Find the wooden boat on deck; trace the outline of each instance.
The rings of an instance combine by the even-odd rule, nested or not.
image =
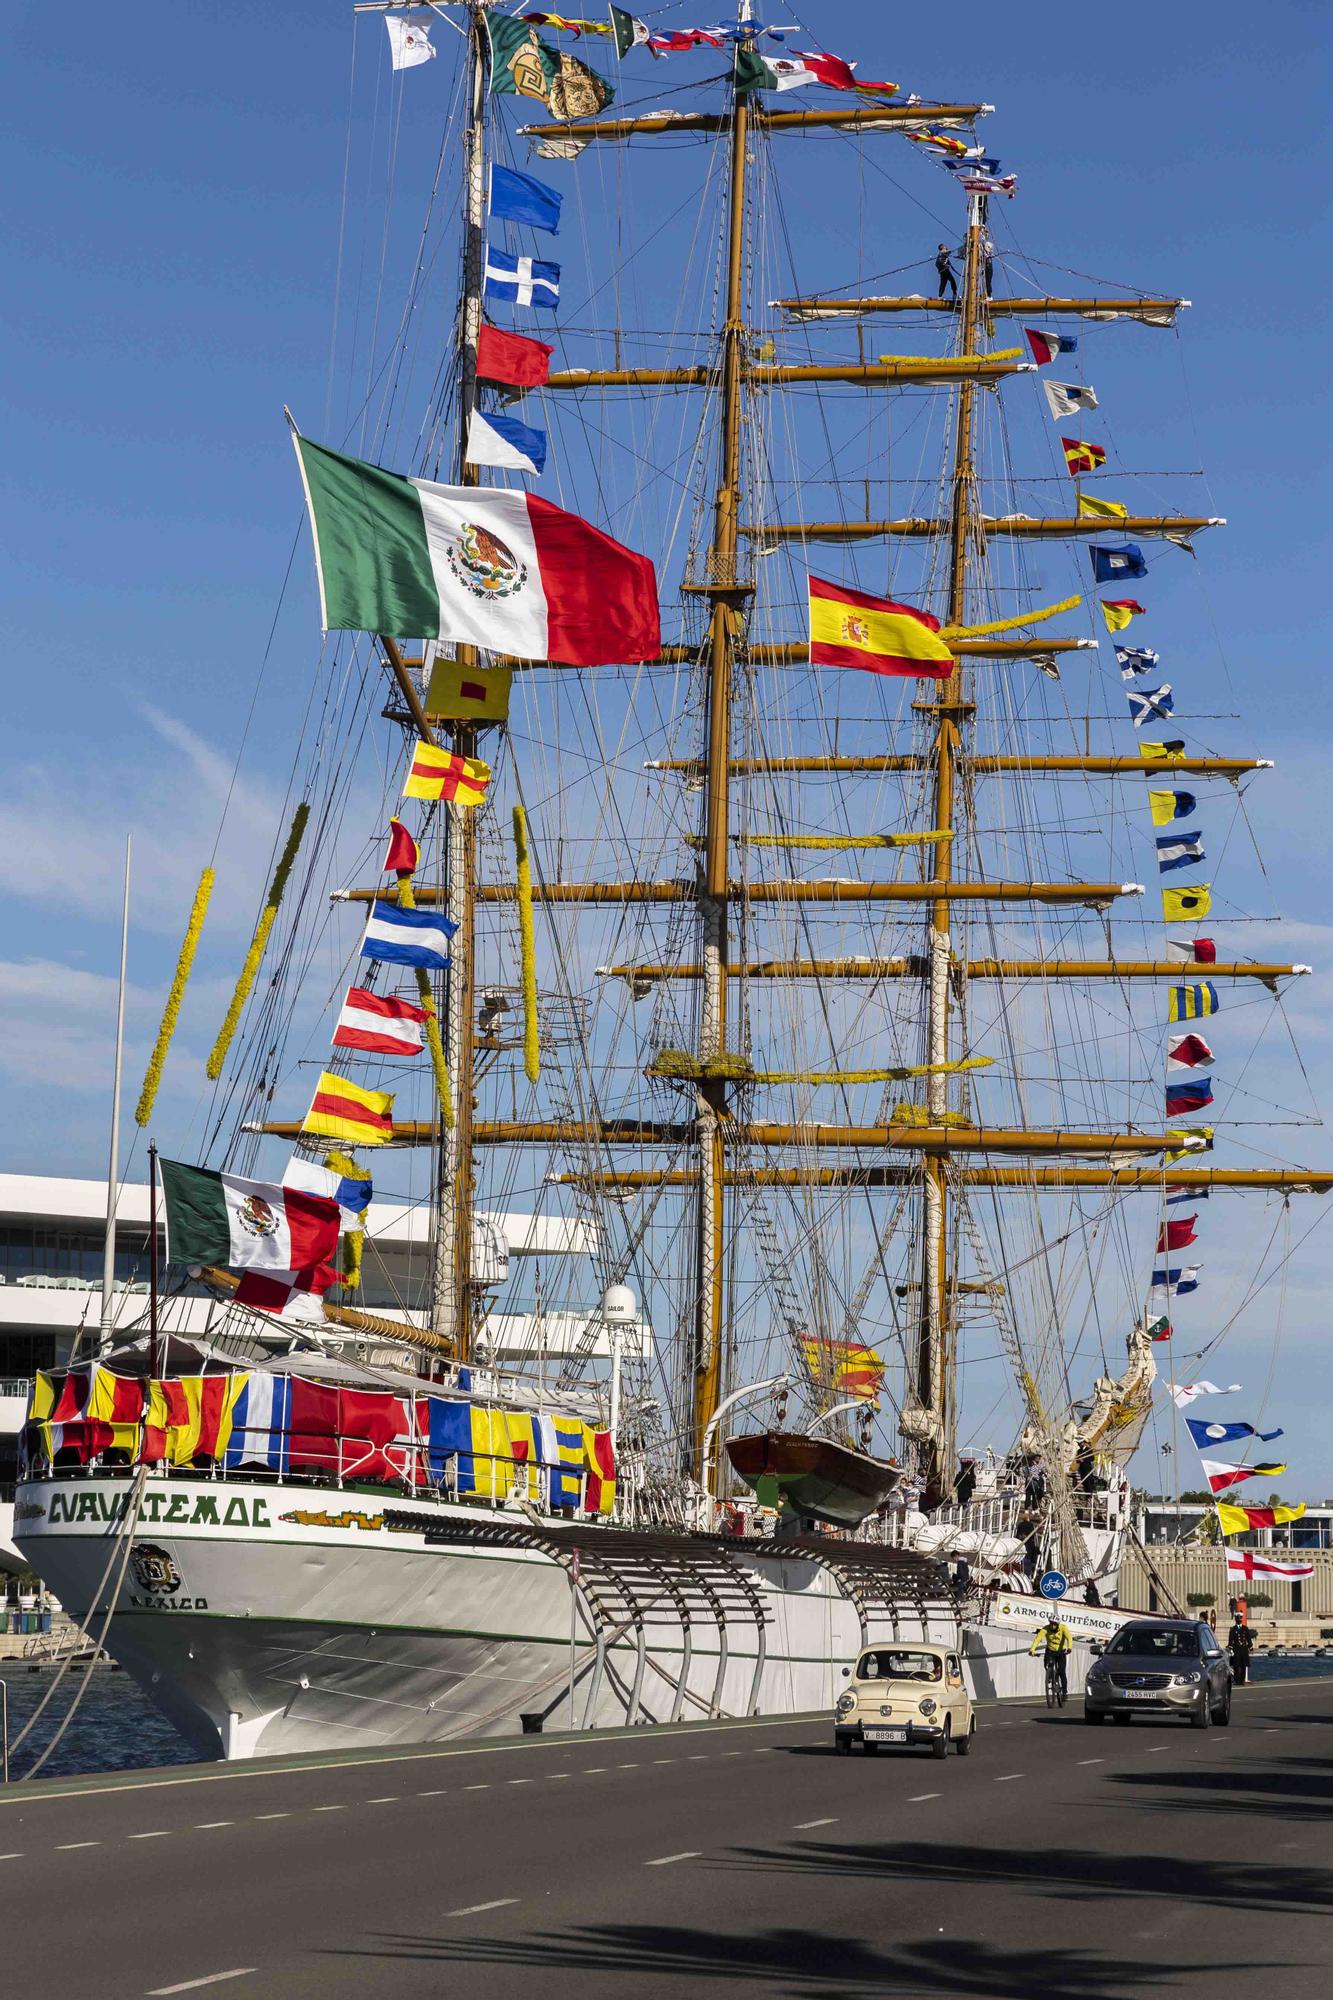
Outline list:
[[[726,1438],[725,1449],[735,1472],[753,1488],[761,1503],[781,1506],[786,1513],[855,1528],[884,1501],[902,1477],[900,1465],[875,1458],[830,1438],[805,1433],[767,1432]]]

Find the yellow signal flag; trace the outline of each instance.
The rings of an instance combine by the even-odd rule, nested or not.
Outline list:
[[[484,762],[452,753],[443,747],[418,741],[410,772],[403,790],[403,797],[452,802],[459,807],[474,806],[482,802],[491,775],[490,768]]]
[[[312,1101],[301,1127],[303,1133],[366,1146],[384,1144],[392,1140],[394,1094],[366,1089],[335,1073],[325,1072],[319,1078]]]
[[[1149,790],[1148,799],[1152,823],[1157,826],[1167,825],[1193,811],[1195,802],[1192,794],[1170,790]]]
[[[511,668],[500,666],[483,667],[464,665],[453,659],[437,657],[433,663],[425,704],[427,715],[433,721],[489,722],[502,723],[508,721],[513,676]]]
[[[1214,1142],[1215,1128],[1211,1126],[1195,1126],[1169,1130],[1166,1135],[1170,1145],[1165,1154],[1165,1162],[1169,1164],[1211,1150]]]
[[[1268,1508],[1247,1507],[1219,1502],[1216,1507],[1223,1536],[1242,1533],[1254,1529],[1281,1525],[1301,1518],[1307,1509],[1304,1502],[1293,1506],[1279,1505]]]
[[[1078,501],[1078,519],[1123,521],[1128,518],[1128,509],[1124,504],[1095,496],[1080,493]]]
[[[1125,629],[1129,624],[1134,616],[1143,614],[1145,608],[1132,598],[1123,600],[1099,600],[1100,606],[1107,630],[1112,633]]]
[[[1190,921],[1206,916],[1211,910],[1210,884],[1200,884],[1176,888],[1162,888],[1163,917],[1169,922]]]
[[[1185,763],[1187,756],[1183,743],[1164,742],[1143,740],[1139,745],[1139,753],[1144,760],[1174,763]]]

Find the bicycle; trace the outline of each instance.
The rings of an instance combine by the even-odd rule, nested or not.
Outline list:
[[[1066,1656],[1062,1653],[1056,1654],[1048,1652],[1045,1658],[1045,1695],[1048,1708],[1063,1707],[1067,1699]]]

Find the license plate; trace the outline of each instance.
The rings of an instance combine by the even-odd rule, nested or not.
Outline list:
[[[864,1728],[863,1733],[865,1740],[876,1742],[903,1743],[907,1741],[908,1733],[906,1729],[882,1728]]]
[[[1141,1689],[1117,1690],[1120,1697],[1131,1700],[1155,1700],[1159,1698],[1159,1691]]]

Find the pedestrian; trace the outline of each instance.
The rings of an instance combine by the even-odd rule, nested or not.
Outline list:
[[[984,283],[986,296],[990,298],[992,291],[994,245],[988,231],[983,231],[981,245],[981,253],[984,269]]]
[[[941,242],[938,247],[935,263],[939,280],[938,295],[943,300],[947,286],[954,303],[957,299],[957,283],[951,260],[951,251],[945,243]]]
[[[1085,1590],[1085,1602],[1088,1606],[1101,1608],[1101,1598],[1095,1580],[1089,1578]]]
[[[1236,1685],[1244,1685],[1248,1678],[1249,1663],[1254,1641],[1253,1632],[1238,1614],[1234,1618],[1227,1639],[1227,1648],[1233,1671]]]

